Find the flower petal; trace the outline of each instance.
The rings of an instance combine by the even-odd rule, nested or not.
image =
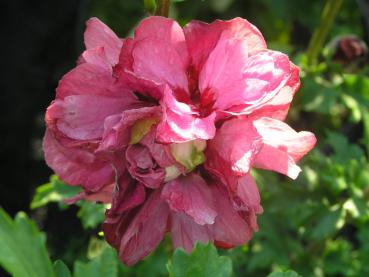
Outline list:
[[[132,70],[138,77],[151,80],[157,83],[164,83],[168,84],[173,88],[180,88],[186,91],[188,88],[186,72],[189,63],[189,59],[184,34],[182,29],[176,21],[162,17],[149,17],[141,22],[135,32],[134,43],[131,47],[131,54],[133,59],[132,66]]]
[[[163,238],[167,228],[167,223],[169,212],[168,205],[160,199],[160,191],[158,190],[153,192],[131,222],[123,236],[120,242],[119,255],[123,262],[128,265],[132,265],[152,252],[159,244]]]
[[[214,207],[214,204],[210,190],[206,183],[199,175],[193,173],[186,176],[183,176],[167,183],[164,187],[161,197],[168,202],[171,209],[176,212],[183,212],[192,217],[195,222],[200,225],[209,224],[213,224],[217,214]]]
[[[164,93],[164,97],[161,101],[163,112],[162,122],[158,126],[158,140],[164,143],[183,142],[198,139],[210,139],[214,137],[216,129],[214,123],[215,117],[215,113],[212,113],[208,116],[203,118],[199,117],[195,111],[193,111],[191,107],[185,103],[177,101],[168,87]]]
[[[98,159],[94,154],[83,149],[75,148],[68,148],[63,146],[59,143],[51,132],[47,129],[43,142],[43,147],[45,154],[45,158],[46,162],[55,172],[61,179],[70,185],[82,185],[86,190],[94,192],[98,191],[103,187],[113,182],[114,181],[115,173],[111,164],[107,162]]]
[[[223,32],[228,32],[232,37],[244,40],[246,43],[246,48],[249,54],[252,55],[261,50],[266,49],[266,44],[260,31],[246,20],[241,18],[236,18],[226,21],[217,20],[210,24],[198,21],[192,21],[184,27],[184,31],[188,48],[194,68],[199,72],[202,67],[217,44]]]
[[[212,234],[216,244],[233,246],[243,244],[247,242],[251,238],[252,232],[252,228],[247,224],[233,207],[228,195],[227,191],[216,185],[211,186],[214,200],[217,204],[216,206],[216,210],[218,214],[215,220],[215,223],[211,226]]]
[[[220,40],[220,41],[209,57],[200,74],[200,90],[202,93],[210,90],[214,95],[215,103],[213,108],[225,111],[234,106],[239,107],[239,112],[251,112],[262,102],[268,101],[276,95],[287,83],[291,75],[290,62],[287,56],[281,53],[272,51],[262,51],[248,58],[244,41],[232,38]]]
[[[166,174],[165,169],[160,167],[156,169],[154,158],[151,154],[148,148],[141,145],[129,145],[126,151],[126,159],[128,163],[127,167],[132,177],[143,183],[143,184],[149,188],[156,189],[160,187],[165,178]]]
[[[86,29],[84,35],[85,44],[87,49],[99,47],[104,47],[105,52],[108,59],[111,65],[115,65],[119,59],[120,50],[122,46],[122,42],[110,28],[103,23],[97,18],[92,18],[87,21],[86,25]]]
[[[105,151],[109,152],[124,148],[129,144],[131,137],[131,129],[138,120],[146,118],[158,118],[160,115],[160,107],[143,107],[143,108],[127,110],[120,114],[109,117],[105,120],[103,137],[100,145],[97,151],[100,152],[100,151],[104,152]]]
[[[222,172],[226,166],[227,171],[233,172],[238,175],[242,175],[248,173],[255,158],[261,147],[261,138],[257,131],[250,121],[246,119],[234,119],[227,121],[221,126],[213,140],[209,141],[207,156],[209,157],[206,162],[208,166]],[[215,152],[213,154],[208,152]],[[213,160],[217,158],[217,161]]]
[[[264,117],[253,121],[253,124],[262,138],[264,145],[257,157],[255,161],[255,166],[260,168],[272,170],[282,173],[294,179],[296,178],[301,170],[295,163],[314,147],[316,143],[316,139],[313,133],[303,131],[298,133],[285,123],[275,119]]]
[[[72,95],[66,97],[62,100],[56,100],[49,106],[46,114],[48,123],[49,122],[54,120],[59,131],[70,138],[77,140],[92,140],[102,137],[104,129],[104,121],[109,115],[120,113],[125,110],[140,105],[136,100],[131,101],[125,98],[116,98],[93,95]]]
[[[192,218],[184,213],[180,212],[171,212],[171,232],[173,244],[174,248],[182,247],[186,251],[190,253],[196,241],[198,241],[205,244],[212,240],[211,233],[208,225],[200,225],[196,223]]]

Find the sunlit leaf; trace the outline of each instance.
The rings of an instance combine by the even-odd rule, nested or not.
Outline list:
[[[0,240],[1,244],[0,249],[0,265],[15,277],[50,277],[55,276],[52,265],[45,247],[45,235],[39,231],[33,221],[29,219],[25,213],[21,212],[18,213],[13,221],[1,207],[0,209]]]
[[[172,262],[168,265],[168,269],[170,273],[170,276],[177,277],[226,277],[232,275],[232,264],[231,260],[227,257],[223,256],[219,256],[217,252],[215,247],[210,243],[208,245],[204,245],[197,243],[194,247],[192,253],[188,254],[181,249],[177,249],[173,255]]]

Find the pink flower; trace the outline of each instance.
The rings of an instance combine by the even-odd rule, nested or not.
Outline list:
[[[210,24],[192,21],[182,29],[174,20],[160,17],[149,17],[141,22],[135,31],[134,38],[120,39],[106,26],[97,19],[89,19],[85,35],[86,50],[79,59],[77,67],[65,75],[58,85],[56,97],[47,110],[46,117],[47,130],[44,141],[45,158],[50,167],[68,184],[83,186],[84,192],[71,199],[70,203],[82,198],[92,201],[111,202],[112,206],[107,212],[103,228],[107,241],[117,249],[123,262],[132,265],[153,251],[168,231],[172,234],[173,245],[190,251],[196,241],[214,242],[217,246],[227,248],[246,243],[258,228],[256,217],[262,212],[258,188],[250,174],[252,168],[270,169],[296,179],[301,169],[295,164],[315,145],[316,139],[312,133],[295,131],[283,122],[294,94],[299,86],[298,68],[290,62],[286,55],[268,49],[260,32],[246,20],[239,18],[228,21],[216,21]]]

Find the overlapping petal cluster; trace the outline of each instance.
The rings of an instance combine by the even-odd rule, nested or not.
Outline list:
[[[147,255],[160,243],[165,233],[170,232],[174,246],[190,251],[196,241],[213,242],[218,246],[227,248],[246,243],[258,228],[256,218],[262,211],[258,189],[250,173],[251,167],[276,171],[295,179],[301,170],[295,163],[312,148],[317,140],[311,132],[297,132],[283,122],[294,94],[299,86],[299,70],[284,54],[267,49],[264,39],[258,29],[244,19],[238,18],[228,21],[216,21],[210,24],[193,20],[182,29],[174,20],[161,17],[148,17],[140,23],[132,38],[120,39],[109,28],[96,18],[88,20],[84,38],[86,49],[78,60],[77,66],[62,78],[56,91],[56,98],[47,109],[46,118],[47,129],[44,140],[45,157],[48,164],[62,180],[71,185],[81,186],[85,191],[74,199],[85,198],[89,200],[111,203],[103,227],[107,241],[118,250],[121,258],[127,264],[132,265]]]

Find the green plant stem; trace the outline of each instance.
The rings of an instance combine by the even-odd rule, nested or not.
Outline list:
[[[317,63],[318,57],[321,50],[325,41],[329,31],[338,12],[344,0],[326,0],[326,3],[324,7],[322,12],[320,25],[318,27],[314,32],[309,44],[307,52],[307,57],[309,65],[313,65]]]
[[[157,4],[156,13],[154,14],[161,16],[168,17],[170,4],[170,0],[157,0]]]

